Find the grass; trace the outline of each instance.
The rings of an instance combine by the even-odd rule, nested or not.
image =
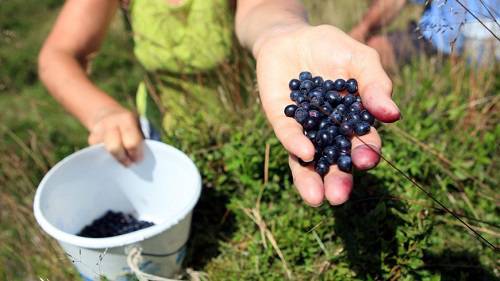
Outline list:
[[[466,230],[383,161],[375,170],[355,174],[355,188],[350,202],[338,207],[323,206],[317,209],[306,207],[293,189],[284,151],[267,124],[253,98],[234,108],[246,118],[229,118],[232,122],[214,131],[210,128],[188,131],[183,129],[169,133],[169,141],[189,153],[202,170],[205,189],[194,214],[193,229],[186,266],[207,273],[209,280],[281,280],[289,277],[298,280],[499,280],[498,255],[468,234]],[[383,125],[379,129],[384,141],[384,156],[421,183],[489,240],[498,245],[500,235],[498,183],[500,126],[498,106],[500,86],[498,68],[475,72],[463,64],[424,58],[404,67],[394,76],[395,98],[402,110],[403,120],[393,125]],[[87,132],[49,97],[36,78],[36,54],[54,19],[61,1],[28,1],[13,0],[0,2],[0,168],[0,280],[73,280],[78,278],[67,258],[54,241],[42,232],[34,220],[31,206],[36,186],[47,170],[66,155],[86,145]],[[113,24],[100,54],[93,65],[93,81],[130,107],[136,85],[144,75],[134,62],[121,21],[117,19]],[[320,8],[317,1],[306,1],[314,22],[329,22],[347,29],[361,15],[366,2],[334,1]],[[220,80],[224,93],[231,97],[228,89],[238,89],[242,96],[255,97],[251,62],[247,54],[242,54],[219,71],[228,79]],[[417,9],[409,8],[392,28],[402,28],[404,20],[419,14]],[[341,11],[348,7],[357,12],[351,16]]]

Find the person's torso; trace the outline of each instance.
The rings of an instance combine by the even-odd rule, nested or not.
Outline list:
[[[134,52],[138,59],[148,71],[163,70],[175,73],[196,73],[211,69],[226,58],[230,54],[232,37],[232,17],[227,0],[185,0],[175,6],[168,4],[166,0],[132,0],[129,7],[134,41]]]

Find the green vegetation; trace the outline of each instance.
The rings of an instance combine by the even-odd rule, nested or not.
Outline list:
[[[215,132],[210,129],[168,131],[169,142],[186,151],[193,157],[202,171],[205,183],[202,198],[195,212],[192,235],[186,266],[206,273],[210,280],[282,280],[289,276],[297,280],[495,280],[500,278],[498,255],[475,239],[452,217],[441,210],[427,197],[384,162],[369,172],[356,173],[354,191],[350,202],[338,207],[324,205],[316,209],[305,206],[292,186],[286,153],[272,133],[255,100],[251,59],[239,50],[238,57],[223,70],[222,88],[230,100],[238,100],[235,91],[245,98],[234,106],[240,117],[228,110],[228,124]],[[402,110],[403,120],[393,125],[383,125],[379,129],[384,141],[383,154],[399,168],[414,178],[494,244],[499,244],[500,230],[498,184],[500,123],[498,110],[500,85],[498,68],[474,72],[461,62],[453,63],[433,58],[419,60],[403,68],[394,78],[396,100]],[[61,1],[0,1],[0,208],[0,280],[72,280],[78,278],[70,262],[54,241],[42,232],[34,220],[31,207],[35,188],[45,172],[63,157],[86,145],[87,132],[50,98],[36,78],[36,55],[54,19]],[[143,74],[134,61],[121,19],[117,18],[110,29],[107,39],[93,65],[92,77],[102,88],[131,107],[136,86]],[[337,6],[319,11],[313,0],[308,2],[314,22],[332,21],[344,27],[351,25],[354,19],[343,17]],[[361,5],[345,1],[334,1],[342,7]],[[416,13],[409,8],[405,13],[406,18]]]

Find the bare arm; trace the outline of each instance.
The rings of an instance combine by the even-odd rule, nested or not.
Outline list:
[[[90,131],[89,143],[94,144],[104,142],[108,150],[119,160],[124,164],[128,164],[141,158],[142,154],[141,144],[142,137],[134,115],[123,107],[91,82],[84,71],[90,55],[97,51],[105,35],[107,28],[115,13],[119,4],[118,0],[67,0],[50,34],[46,40],[39,55],[39,76],[53,97],[60,103]]]
[[[107,28],[117,8],[118,1],[86,0],[71,0],[66,2],[50,34],[46,40],[39,55],[39,75],[51,94],[71,113],[75,116],[90,130],[94,122],[93,118],[97,116],[98,112],[109,106],[117,106],[116,102],[94,85],[86,76],[85,69],[89,55],[97,51],[105,34]]]
[[[369,33],[374,31],[381,27],[389,24],[397,15],[404,6],[406,1],[407,0],[374,0],[371,5],[368,11],[364,15],[359,23],[352,29],[351,34],[352,36],[361,41],[364,41],[369,34]]]

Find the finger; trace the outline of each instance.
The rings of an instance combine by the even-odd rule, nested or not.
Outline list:
[[[315,150],[313,145],[309,139],[304,135],[301,125],[296,122],[293,118],[286,117],[283,112],[284,108],[288,105],[292,103],[289,96],[290,91],[288,85],[287,77],[294,77],[299,73],[279,74],[271,69],[281,69],[283,66],[260,68],[258,64],[258,70],[259,90],[261,94],[262,104],[265,112],[277,137],[283,145],[287,151],[305,161],[313,161]],[[271,58],[268,58],[268,61],[275,61]]]
[[[352,188],[353,183],[353,179],[352,174],[343,172],[338,169],[337,165],[332,165],[328,174],[324,176],[325,196],[331,205],[338,205],[342,204],[347,201],[350,195]]]
[[[317,207],[321,205],[323,201],[324,197],[324,190],[323,183],[321,178],[314,170],[311,165],[305,167],[299,164],[298,159],[294,156],[289,156],[289,164],[292,172],[293,178],[294,183],[299,193],[305,202],[310,206]]]
[[[143,156],[143,137],[141,132],[135,119],[134,118],[133,122],[125,122],[120,125],[120,131],[124,148],[128,156],[132,161],[136,162],[142,160]]]
[[[115,127],[114,128],[110,128],[106,133],[104,137],[104,141],[106,149],[120,162],[124,165],[127,166],[131,164],[131,161],[127,155],[124,147],[122,142],[122,138],[120,133],[119,128]]]
[[[352,142],[352,150],[351,154],[353,163],[356,168],[360,170],[365,170],[370,169],[376,166],[379,162],[380,158],[379,154],[381,149],[381,139],[378,133],[375,128],[371,127],[369,133],[365,135],[357,137],[353,137]]]
[[[363,106],[365,106],[375,117],[383,122],[393,122],[399,120],[400,116],[400,111],[396,104],[391,100],[392,92],[392,83],[381,65],[380,57],[375,50],[367,47],[367,49],[363,49],[362,51],[365,55],[353,60],[353,76],[358,80],[359,86],[359,92],[362,98]]]
[[[103,142],[103,138],[102,133],[98,132],[91,132],[88,137],[88,141],[89,145],[93,145],[98,144]]]

